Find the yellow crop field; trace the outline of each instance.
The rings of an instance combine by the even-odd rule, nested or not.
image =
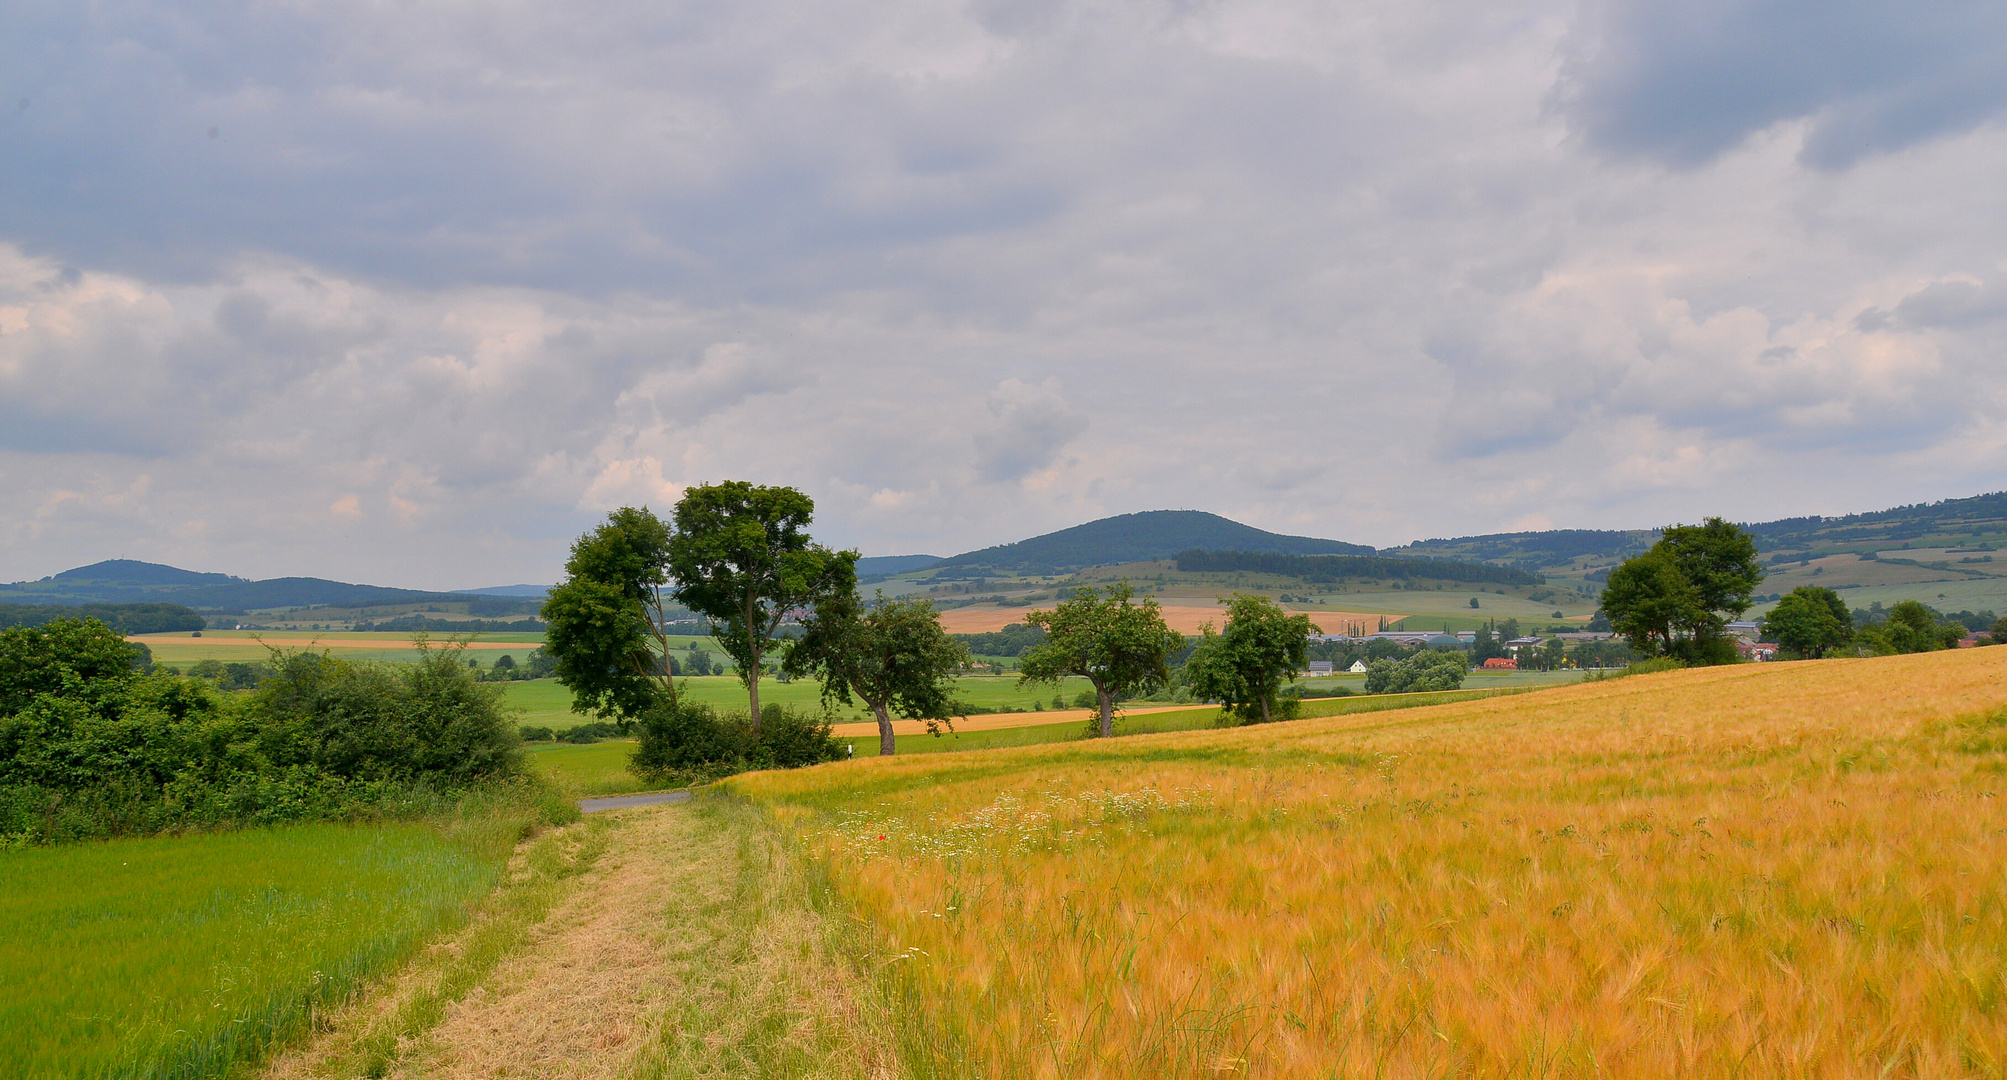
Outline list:
[[[915,1075],[970,1077],[2001,1077],[2007,1070],[2007,698],[2007,647],[1878,659],[1739,666],[1642,676],[1443,706],[1244,728],[961,754],[878,759],[731,780],[732,789],[773,807],[877,944]]]

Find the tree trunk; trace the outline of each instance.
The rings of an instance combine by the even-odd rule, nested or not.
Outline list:
[[[1264,696],[1259,699],[1260,701],[1262,719],[1264,723],[1271,722],[1272,718],[1268,699]]]
[[[744,673],[749,694],[751,731],[756,741],[760,731],[761,717],[758,688],[759,679],[763,673],[763,639],[757,631],[755,598],[750,594],[743,598],[742,606],[745,632],[747,636],[747,650],[752,662],[750,668]]]
[[[1099,700],[1100,718],[1100,738],[1112,738],[1112,697],[1108,691],[1097,686],[1097,695]]]
[[[880,756],[893,756],[896,752],[896,743],[893,724],[886,707],[883,703],[871,703],[871,708],[877,720],[880,736]]]

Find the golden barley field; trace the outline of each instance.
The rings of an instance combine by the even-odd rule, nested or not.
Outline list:
[[[2007,647],[1866,660],[1740,666],[1642,676],[1439,707],[1264,726],[964,754],[869,760],[732,781],[734,790],[768,804],[798,837],[879,951],[914,1075],[950,1077],[2002,1077],[2007,1065]]]

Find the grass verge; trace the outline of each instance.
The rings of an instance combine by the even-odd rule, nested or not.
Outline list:
[[[470,904],[493,886],[517,838],[554,811],[528,788],[468,796],[453,816],[432,822],[361,825],[318,824],[0,851],[0,1063],[9,1076],[190,1079],[221,1076],[300,1035],[379,972],[407,958],[426,938],[461,924]]]

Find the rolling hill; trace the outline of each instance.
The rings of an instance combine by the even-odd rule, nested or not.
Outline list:
[[[167,603],[210,612],[237,612],[293,607],[359,608],[364,606],[451,602],[469,605],[469,613],[490,616],[534,613],[541,598],[440,593],[347,583],[311,577],[288,577],[254,581],[223,574],[188,571],[162,564],[122,559],[105,561],[73,569],[36,581],[0,585],[0,602],[23,604],[110,604]]]
[[[1188,550],[1231,551],[1295,555],[1335,554],[1374,555],[1372,547],[1337,541],[1271,533],[1204,511],[1158,510],[1106,518],[1009,544],[980,549],[938,562],[935,580],[1008,572],[1024,574],[1063,574],[1088,567],[1168,559]]]
[[[1820,556],[1845,553],[1861,554],[1903,547],[1951,546],[2007,540],[2007,491],[1835,517],[1810,516],[1741,524],[1755,536],[1760,553]],[[1579,561],[1614,562],[1647,549],[1657,537],[1657,527],[1626,530],[1556,530],[1503,533],[1419,541],[1384,553],[1483,560],[1537,571],[1568,566]]]

